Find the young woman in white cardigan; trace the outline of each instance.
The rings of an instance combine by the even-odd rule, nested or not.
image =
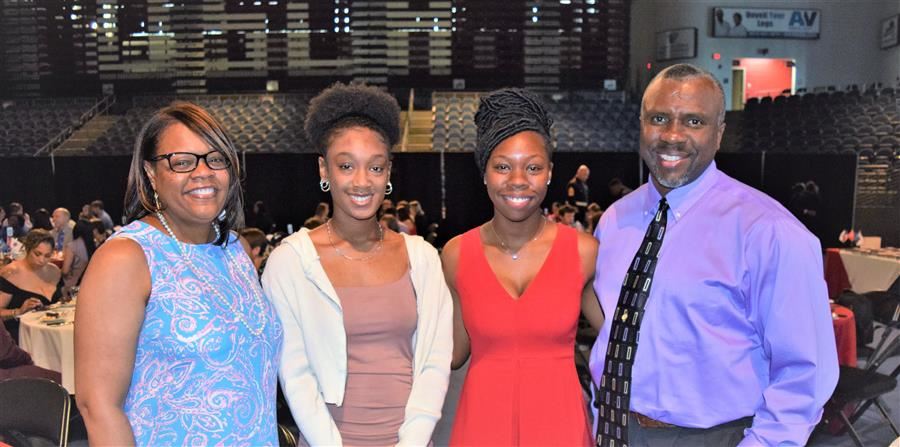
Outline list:
[[[398,234],[382,226],[376,214],[386,194],[390,194],[390,149],[399,141],[399,108],[394,98],[372,87],[336,84],[312,99],[305,124],[306,133],[319,151],[320,188],[331,193],[334,216],[325,224],[313,230],[304,229],[285,239],[271,255],[261,282],[281,317],[285,335],[280,371],[284,394],[307,445],[428,445],[438,420],[448,385],[452,347],[452,303],[437,252],[420,237]]]

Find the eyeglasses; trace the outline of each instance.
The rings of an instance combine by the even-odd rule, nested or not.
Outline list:
[[[164,159],[168,161],[169,168],[176,173],[188,173],[193,171],[198,167],[200,159],[203,159],[207,166],[213,170],[221,170],[229,168],[231,164],[230,160],[221,152],[214,150],[202,155],[186,152],[174,152],[149,158],[146,160],[156,162]]]

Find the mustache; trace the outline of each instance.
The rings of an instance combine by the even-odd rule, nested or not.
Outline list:
[[[680,152],[684,152],[685,144],[683,143],[672,144],[668,143],[657,143],[652,146],[652,149],[657,151],[664,150],[669,150],[674,149]]]

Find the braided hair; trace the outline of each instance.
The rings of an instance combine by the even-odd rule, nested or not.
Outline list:
[[[385,142],[390,150],[400,139],[400,108],[395,98],[377,88],[359,83],[345,84],[338,82],[319,93],[310,103],[304,126],[309,140],[320,154],[324,156],[329,142],[338,131],[352,127],[365,127],[377,132]]]
[[[476,162],[482,175],[484,175],[487,163],[494,148],[507,138],[524,131],[535,131],[543,137],[548,156],[552,156],[552,146],[550,132],[553,121],[548,115],[541,101],[536,94],[524,89],[514,88],[504,88],[493,92],[481,98],[479,107],[475,117],[475,123],[477,127],[477,145],[474,153]]]

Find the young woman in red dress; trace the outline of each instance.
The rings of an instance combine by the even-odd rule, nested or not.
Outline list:
[[[458,369],[472,355],[450,439],[450,445],[541,445],[592,445],[587,413],[574,362],[575,335],[581,310],[598,328],[603,318],[591,286],[598,244],[590,235],[546,220],[541,209],[552,174],[550,128],[552,124],[538,98],[525,90],[503,89],[482,98],[476,117],[478,141],[475,156],[495,211],[491,220],[449,241],[442,254],[444,269],[455,303],[453,367]]]

